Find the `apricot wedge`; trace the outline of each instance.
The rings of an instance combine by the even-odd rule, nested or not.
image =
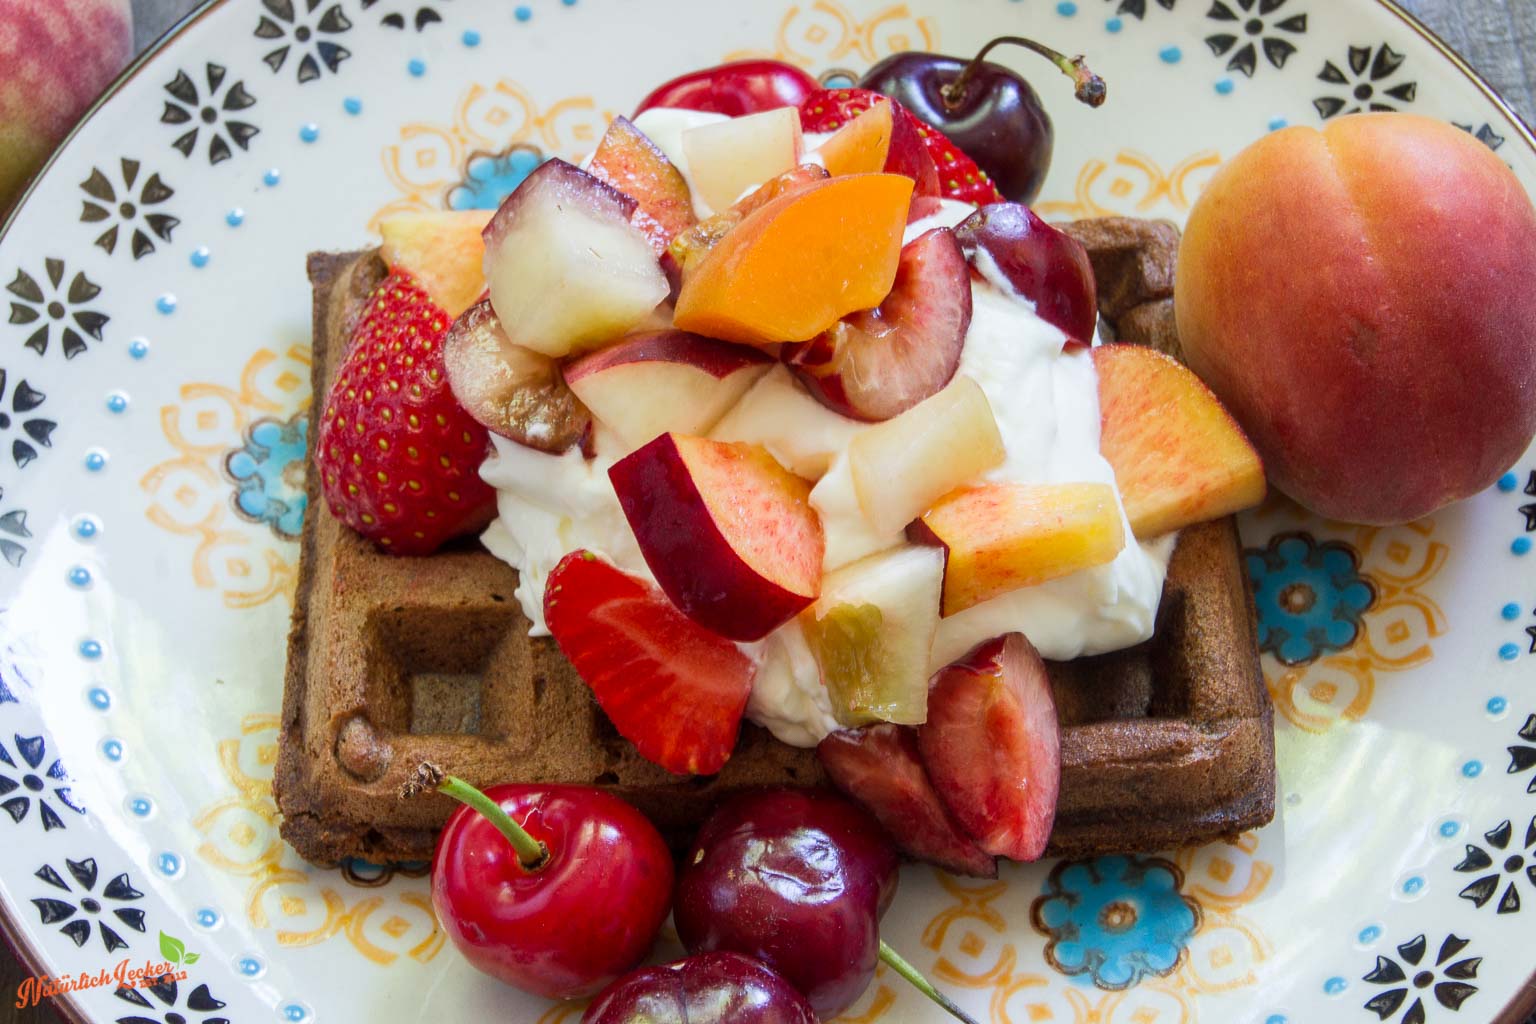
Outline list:
[[[858,173],[871,173],[885,170],[887,157],[891,145],[894,121],[891,104],[887,102],[878,102],[838,130],[818,150],[829,173],[834,176]]]
[[[1044,484],[997,483],[965,488],[952,492],[909,527],[908,535],[914,542],[940,545],[947,552],[941,614],[947,617],[1005,593],[1044,582],[1112,561],[1125,545],[1124,530],[1112,487],[1098,483]]]
[[[477,302],[486,287],[483,265],[485,249],[482,233],[494,212],[487,210],[410,212],[393,215],[379,226],[382,236],[381,256],[390,269],[409,273],[450,317],[456,318]]]
[[[1101,453],[1113,468],[1131,530],[1139,538],[1149,538],[1253,507],[1263,499],[1266,489],[1263,462],[1235,421],[1208,388],[1192,371],[1163,353],[1137,344],[1111,344],[1094,348],[1092,353],[1098,377],[1101,421]]]
[[[879,306],[895,281],[913,183],[909,177],[885,174],[859,174],[831,178],[770,202],[748,215],[684,275],[674,317],[675,327],[723,340],[759,345],[811,340],[850,313]]]

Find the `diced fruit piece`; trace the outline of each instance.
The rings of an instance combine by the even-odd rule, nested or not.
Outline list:
[[[919,749],[935,789],[961,827],[987,852],[1021,861],[1036,861],[1045,850],[1054,821],[1061,774],[1060,728],[1044,662],[1024,635],[1013,633],[982,643],[961,660],[935,674],[929,697],[929,719],[918,731]]]
[[[608,473],[647,564],[668,596],[690,618],[722,636],[741,641],[759,640],[814,601],[819,593],[825,541],[819,518],[808,502],[809,484],[785,470],[761,447],[665,433],[616,463]]]
[[[645,236],[629,222],[637,201],[569,163],[553,158],[536,169],[503,203],[485,230],[485,270],[492,304],[511,342],[556,358],[616,340],[650,314],[669,292],[669,285]]]
[[[947,496],[908,529],[911,540],[943,546],[947,556],[944,584],[943,616],[949,616],[1000,595],[1112,561],[1125,545],[1123,524],[1113,488],[1101,483],[1044,484],[995,483],[960,489]]]
[[[583,357],[565,368],[565,382],[601,422],[615,431],[628,449],[637,448],[664,432],[692,435],[706,435],[722,417],[773,364],[773,360],[759,349],[725,343],[675,329],[634,335],[610,347]]]
[[[591,427],[591,415],[563,379],[559,365],[553,358],[510,343],[487,299],[471,307],[454,322],[444,344],[444,363],[454,395],[469,414],[490,431],[537,450],[559,454],[579,443]]]
[[[794,168],[799,162],[802,149],[801,128],[797,111],[784,107],[689,129],[682,135],[682,145],[694,183],[706,203],[715,211],[726,210],[749,189]]]
[[[929,197],[938,195],[937,171],[919,134],[919,125],[911,116],[892,102],[877,102],[840,129],[817,150],[824,164],[832,175],[883,171],[912,177],[915,183],[914,196]]]
[[[495,493],[477,474],[490,443],[485,430],[455,401],[444,367],[444,342],[451,320],[410,277],[394,272],[376,288],[354,330],[351,346],[327,395],[314,455],[327,503],[337,519],[392,553],[425,556],[452,538],[482,529],[495,514]]]
[[[874,307],[848,314],[811,342],[787,348],[781,356],[819,400],[841,414],[866,421],[886,420],[908,410],[946,387],[958,369],[972,312],[971,273],[953,232],[935,227],[901,249],[893,285]]]
[[[747,216],[685,274],[673,321],[679,328],[740,343],[761,345],[813,339],[851,312],[876,307],[887,297],[896,276],[913,181],[897,175],[869,174],[826,179],[803,190],[774,199]]]
[[[959,377],[948,387],[895,418],[860,432],[849,446],[850,472],[864,517],[880,534],[896,534],[953,489],[972,481],[1006,461],[1006,449],[985,393],[970,377]]]
[[[983,171],[942,132],[919,119],[897,101],[870,89],[846,88],[831,90],[823,89],[809,95],[801,102],[800,111],[803,131],[820,133],[837,131],[879,103],[890,103],[898,114],[897,120],[906,120],[916,133],[937,173],[936,188],[930,186],[925,174],[919,178],[918,195],[937,195],[975,204],[1002,201],[1003,197]]]
[[[1101,422],[1101,452],[1113,469],[1132,532],[1143,540],[1258,505],[1266,493],[1263,464],[1244,434],[1219,401],[1193,372],[1168,356],[1141,345],[1115,344],[1096,347],[1092,352],[1099,383]]]
[[[817,747],[818,756],[834,785],[871,812],[903,853],[917,860],[934,864],[956,874],[993,879],[997,874],[996,858],[986,853],[960,828],[936,792],[921,760],[915,729],[883,723],[852,731],[841,731],[827,736]]]
[[[409,274],[450,317],[456,317],[476,302],[485,291],[483,232],[491,216],[490,210],[399,212],[381,223],[380,230],[383,239],[380,255],[390,269]]]
[[[854,727],[881,720],[914,725],[926,720],[929,654],[937,628],[944,566],[942,552],[923,546],[901,546],[840,568],[822,579],[822,596],[799,619],[830,696],[835,717],[845,726]]]
[[[771,179],[728,209],[705,219],[672,240],[668,254],[674,262],[680,273],[686,273],[700,258],[711,250],[725,235],[748,215],[775,199],[800,192],[818,182],[826,180],[829,176],[825,168],[812,164],[803,164]]]
[[[610,124],[588,168],[593,175],[636,200],[638,206],[631,221],[645,234],[657,256],[661,256],[676,235],[693,227],[697,220],[693,208],[689,186],[681,173],[658,147],[626,118],[618,117]]]
[[[760,444],[791,472],[808,480],[819,480],[829,469],[835,459],[865,425],[831,411],[811,397],[786,368],[781,365],[774,367],[733,406],[710,433],[712,439]]]
[[[1062,330],[1075,343],[1092,344],[1098,316],[1096,280],[1085,247],[1075,239],[1046,223],[1027,207],[1012,203],[996,203],[984,206],[954,229],[960,244],[978,271],[1006,294],[1018,295],[1033,305],[1038,316]]]
[[[733,643],[706,630],[682,615],[659,590],[583,550],[566,555],[547,577],[543,611],[550,632],[620,734],[633,743],[641,755],[675,774],[717,774],[733,751],[750,690],[753,664]]]

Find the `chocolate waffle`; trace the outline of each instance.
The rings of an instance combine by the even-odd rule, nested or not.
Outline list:
[[[745,787],[771,784],[816,785],[825,779],[813,752],[789,747],[747,723],[735,752],[719,776],[679,778],[643,759],[614,729],[551,638],[531,638],[514,594],[517,572],[471,543],[423,559],[385,556],[331,517],[311,473],[300,577],[291,633],[274,792],[283,816],[281,834],[304,858],[324,865],[355,857],[377,862],[426,859],[454,802],[436,794],[401,801],[399,787],[418,763],[429,759],[481,786],[507,781],[590,784],[608,789],[639,807],[679,844],[720,799]],[[1271,820],[1274,792],[1272,712],[1259,669],[1251,608],[1234,523],[1226,519],[1183,531],[1170,566],[1155,636],[1130,650],[1048,666],[1062,722],[1063,779],[1050,853],[1068,855],[1156,850],[1235,834]],[[1153,247],[1166,231],[1128,222],[1073,227],[1089,246],[1103,289],[1104,311],[1125,339],[1156,343],[1155,305],[1171,294],[1172,249]],[[308,269],[314,289],[314,418],[368,294],[385,272],[375,252],[311,255]]]

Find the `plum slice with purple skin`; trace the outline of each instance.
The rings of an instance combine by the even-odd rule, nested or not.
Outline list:
[[[998,288],[1032,303],[1038,316],[1063,331],[1072,343],[1092,344],[1097,320],[1097,286],[1086,249],[1076,240],[1048,224],[1027,207],[1016,203],[994,203],[980,208],[954,229],[956,236],[968,259],[980,274]]]
[[[903,246],[892,291],[878,307],[853,313],[813,340],[785,346],[780,356],[821,403],[843,415],[865,421],[883,421],[900,414],[945,388],[958,369],[972,314],[970,269],[953,231],[936,227]]]
[[[559,364],[555,359],[511,343],[487,300],[483,300],[464,312],[451,326],[444,343],[444,361],[453,394],[466,411],[486,429],[528,447],[553,454],[563,453],[581,441],[592,423],[589,412],[564,381]]]
[[[637,201],[570,163],[553,158],[540,166],[506,198],[485,229],[485,274],[491,303],[511,342],[555,358],[601,346],[631,330],[666,298],[670,287],[647,236],[631,223]]]

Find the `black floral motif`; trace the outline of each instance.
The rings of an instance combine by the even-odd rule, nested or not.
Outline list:
[[[1521,908],[1518,880],[1523,873],[1536,888],[1536,861],[1531,855],[1536,846],[1536,816],[1525,829],[1524,843],[1511,850],[1510,845],[1515,833],[1512,822],[1507,819],[1483,835],[1488,848],[1467,843],[1465,858],[1454,868],[1459,873],[1484,873],[1458,893],[1480,909],[1490,902],[1498,891],[1504,874],[1511,877],[1497,905],[1497,914],[1517,913]]]
[[[10,396],[10,412],[4,410],[8,376],[7,371],[0,369],[0,433],[5,433],[15,427],[21,436],[14,437],[11,444],[12,457],[18,468],[24,468],[39,456],[36,444],[46,448],[51,447],[51,434],[58,424],[54,421],[31,415],[46,401],[46,394],[32,387],[25,379],[19,381]]]
[[[116,903],[128,903],[141,899],[144,894],[134,888],[127,873],[119,874],[106,883],[98,896],[95,892],[98,875],[97,865],[93,857],[79,861],[65,860],[66,869],[80,891],[74,902],[51,897],[36,898],[31,901],[38,910],[42,925],[49,926],[63,922],[60,931],[71,939],[77,947],[83,947],[91,935],[93,920],[108,954],[127,947],[127,943],[107,921],[102,899]],[[142,933],[146,931],[144,910],[134,907],[117,907],[110,911],[122,925]],[[53,866],[46,864],[35,872],[35,877],[73,897],[77,893]]]
[[[138,260],[156,250],[155,239],[169,243],[180,220],[167,213],[148,209],[164,203],[174,195],[174,190],[163,182],[158,174],[151,174],[140,184],[141,163],[136,160],[121,158],[120,175],[116,181],[98,168],[93,168],[90,177],[79,186],[86,194],[80,219],[85,223],[106,223],[106,227],[94,243],[110,254],[115,253],[121,232],[128,234],[133,259]]]
[[[206,90],[200,93],[197,83],[183,70],[164,88],[171,98],[165,102],[161,118],[163,124],[191,126],[173,141],[173,146],[185,156],[191,157],[205,127],[208,135],[207,153],[210,164],[217,164],[232,157],[231,141],[245,151],[259,129],[248,121],[232,119],[229,115],[253,107],[256,101],[241,81],[228,82],[227,68],[210,61],[205,68]]]
[[[1476,978],[1482,957],[1468,957],[1452,962],[1471,942],[1449,934],[1442,943],[1434,963],[1434,969],[1422,968],[1409,977],[1404,967],[1419,968],[1427,950],[1426,937],[1422,934],[1396,948],[1403,962],[1378,955],[1375,968],[1362,979],[1373,984],[1395,986],[1365,1002],[1364,1006],[1384,1020],[1396,1013],[1412,995],[1412,1000],[1401,1019],[1401,1024],[1424,1024],[1427,1019],[1423,998],[1417,993],[1432,988],[1433,997],[1443,1007],[1454,1012],[1478,990],[1470,981]]]
[[[1506,774],[1518,774],[1536,768],[1536,713],[1530,714],[1516,735],[1527,743],[1512,745],[1507,748],[1511,760]],[[1527,793],[1536,794],[1536,773],[1527,785]]]
[[[0,556],[13,567],[19,567],[28,549],[20,541],[31,539],[32,535],[26,525],[27,511],[19,509],[14,509],[0,515],[0,544]],[[3,489],[0,489],[0,499],[3,499]]]
[[[1317,78],[1327,83],[1351,87],[1344,96],[1325,96],[1314,99],[1313,104],[1322,118],[1327,119],[1343,113],[1355,113],[1363,111],[1392,111],[1398,108],[1384,101],[1384,97],[1410,104],[1416,97],[1417,82],[1412,81],[1389,84],[1407,59],[1384,43],[1373,51],[1370,46],[1348,48],[1347,71],[1327,60]]]
[[[51,787],[54,800],[67,809],[83,815],[85,809],[76,803],[67,784],[69,777],[59,759],[54,759],[45,770],[41,767],[47,756],[45,739],[41,736],[23,737],[18,734],[14,736],[15,747],[29,771],[22,771],[4,745],[0,743],[0,764],[11,768],[17,779],[0,772],[0,796],[6,797],[0,804],[0,810],[4,810],[16,824],[24,821],[35,801],[44,832],[65,827],[65,823],[44,792]]]
[[[384,26],[404,31],[409,25],[414,27],[415,31],[420,32],[430,25],[441,22],[442,17],[429,0],[394,2],[390,0],[362,0],[362,6],[365,11],[371,9],[381,2],[386,4],[380,23]],[[1158,0],[1171,6],[1172,0]]]
[[[295,66],[298,83],[308,83],[321,77],[323,68],[334,74],[351,53],[336,41],[325,37],[339,35],[351,29],[352,25],[339,4],[331,4],[314,17],[326,0],[262,0],[262,6],[270,13],[262,16],[254,34],[260,39],[276,41],[277,46],[262,58],[275,73],[282,70],[292,50],[300,56]]]
[[[101,294],[102,289],[81,272],[74,273],[66,288],[67,267],[62,259],[48,258],[44,262],[44,279],[40,280],[20,269],[6,289],[15,298],[11,301],[9,322],[14,325],[38,325],[23,343],[41,355],[45,355],[56,327],[65,358],[72,359],[87,349],[84,335],[99,341],[110,316],[85,307]]]
[[[1286,33],[1299,36],[1307,31],[1307,14],[1295,13],[1279,17],[1288,0],[1214,0],[1207,18],[1227,24],[1204,40],[1217,57],[1231,55],[1226,66],[1229,71],[1240,72],[1251,78],[1256,71],[1260,50],[1272,66],[1279,69],[1297,52],[1296,45],[1279,33]]]
[[[1147,9],[1147,0],[1108,0],[1108,2],[1117,3],[1116,14],[1127,15],[1140,19],[1144,19]],[[1156,4],[1166,10],[1174,10],[1176,0],[1153,0]]]
[[[168,975],[156,982],[140,989],[120,988],[114,993],[118,998],[158,1016],[135,1014],[117,1018],[117,1024],[229,1024],[228,1018],[214,1015],[227,1004],[212,995],[207,984],[200,984],[188,994],[184,1003],[178,1003],[180,993],[178,983]],[[145,997],[145,992],[153,996],[156,1003]]]
[[[1536,501],[1521,506],[1518,510],[1525,520],[1524,527],[1525,532],[1536,532]],[[1532,470],[1523,491],[1526,495],[1536,497],[1536,470]]]
[[[1452,122],[1455,126],[1471,134],[1486,145],[1492,150],[1496,151],[1500,149],[1506,140],[1495,132],[1491,125],[1485,122],[1475,128],[1472,124],[1457,122]]]

